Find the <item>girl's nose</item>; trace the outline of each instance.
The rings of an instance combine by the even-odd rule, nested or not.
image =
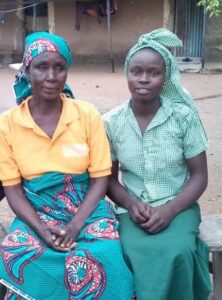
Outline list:
[[[141,74],[140,81],[143,82],[149,82],[149,75],[148,74],[144,72],[144,73]]]

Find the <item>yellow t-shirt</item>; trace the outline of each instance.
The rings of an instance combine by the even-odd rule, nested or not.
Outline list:
[[[22,104],[6,112],[0,116],[0,177],[4,186],[8,186],[18,184],[24,178],[28,180],[42,175],[47,172],[61,172],[67,174],[80,174],[86,171],[89,172],[90,177],[99,177],[111,174],[111,162],[109,146],[100,115],[93,105],[79,100],[74,100],[67,98],[62,94],[61,95],[63,106],[59,122],[52,138],[49,137],[34,121],[30,113],[28,102],[31,97],[21,103]]]

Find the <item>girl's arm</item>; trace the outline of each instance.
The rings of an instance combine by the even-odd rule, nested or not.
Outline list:
[[[113,202],[129,211],[129,213],[133,221],[137,223],[141,223],[146,221],[149,219],[150,215],[150,206],[136,199],[130,195],[127,191],[120,183],[118,179],[119,167],[119,162],[117,161],[113,161],[112,164],[112,174],[109,179],[108,192],[107,196],[108,195],[109,197]]]
[[[71,249],[62,249],[54,245],[52,238],[52,234],[58,235],[62,235],[63,231],[60,227],[47,227],[43,225],[38,215],[33,207],[30,203],[25,196],[23,188],[21,183],[11,186],[5,186],[4,189],[5,195],[8,201],[9,205],[17,217],[19,218],[29,225],[42,239],[46,244],[58,251],[67,251]]]
[[[190,177],[184,188],[182,192],[176,196],[174,200],[168,203],[169,207],[173,210],[174,215],[176,215],[182,211],[189,207],[195,202],[198,200],[198,199],[203,193],[207,187],[208,181],[208,174],[207,165],[206,152],[202,152],[202,153],[192,158],[186,160],[190,175]]]
[[[190,177],[184,188],[182,192],[178,194],[175,198],[164,205],[157,207],[152,209],[152,215],[149,221],[141,225],[144,229],[151,233],[155,233],[160,231],[169,225],[169,224],[175,216],[195,203],[202,194],[206,188],[208,183],[208,178],[207,163],[206,154],[207,153],[203,152],[198,155],[192,158],[186,160],[190,175]]]

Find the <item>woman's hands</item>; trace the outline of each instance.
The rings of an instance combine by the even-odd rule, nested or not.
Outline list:
[[[62,234],[57,234],[55,231],[52,235],[52,238],[54,245],[63,251],[69,251],[73,250],[76,246],[77,245],[76,240],[81,230],[82,226],[80,226],[74,222],[71,221],[71,222],[67,224],[63,229],[62,227]]]
[[[74,249],[77,245],[76,240],[78,234],[81,229],[77,230],[77,229],[73,224],[72,226],[70,221],[63,229],[59,226],[48,226],[42,225],[39,229],[37,233],[46,244],[50,247],[56,251],[64,252],[68,252]]]

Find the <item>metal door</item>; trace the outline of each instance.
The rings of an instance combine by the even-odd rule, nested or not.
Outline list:
[[[204,15],[204,11],[202,7],[197,6],[198,0],[174,0],[174,31],[183,42],[183,48],[178,48],[174,50],[174,55],[178,57],[182,57],[187,59],[198,58],[202,58],[203,54],[203,37]]]

